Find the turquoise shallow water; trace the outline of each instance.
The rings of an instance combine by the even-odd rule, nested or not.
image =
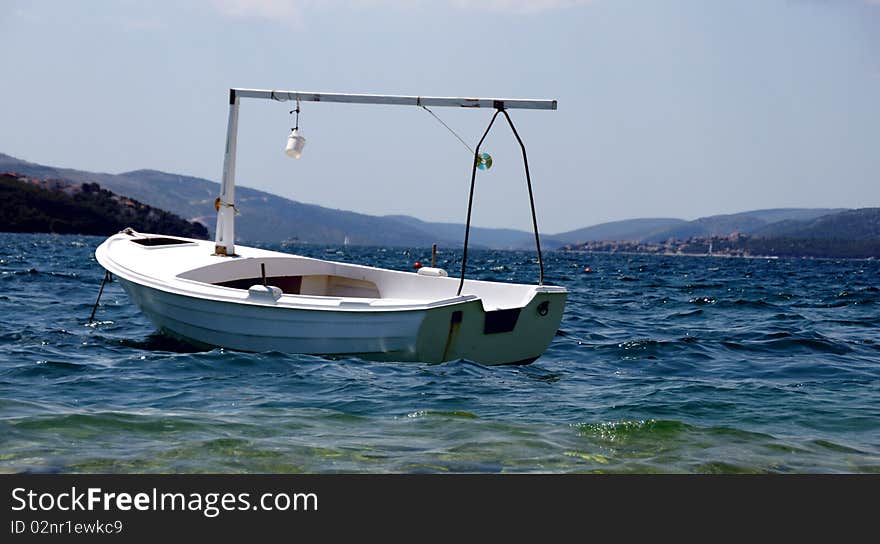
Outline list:
[[[86,323],[104,272],[92,257],[101,237],[0,234],[0,472],[880,472],[880,263],[872,261],[783,260],[547,253],[546,281],[571,290],[561,330],[545,355],[527,367],[485,367],[463,361],[435,365],[375,362],[273,353],[247,354],[219,350],[199,351],[152,333],[153,329],[115,282],[106,288],[94,327]],[[401,249],[295,246],[289,252],[405,270],[416,260],[429,261],[430,248]],[[532,253],[474,251],[468,256],[474,278],[533,282],[537,274]],[[455,271],[457,252],[440,253],[441,265]]]

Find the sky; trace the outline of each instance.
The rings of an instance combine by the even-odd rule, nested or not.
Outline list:
[[[220,181],[230,87],[354,93],[557,99],[558,111],[509,111],[527,147],[540,229],[549,234],[609,221],[641,217],[696,217],[774,207],[880,207],[880,0],[485,0],[179,0],[175,1],[97,0],[0,0],[0,152],[42,164],[112,173],[148,168]],[[307,203],[377,215],[408,214],[429,221],[465,222],[471,153],[428,113],[413,107],[303,103],[299,126],[307,141],[301,160],[290,159],[282,152],[293,121],[288,103],[243,99],[240,111],[237,183]],[[518,146],[506,124],[497,122],[482,148],[493,156],[493,168],[477,175],[473,225],[531,230],[528,195]],[[433,108],[435,112],[473,147],[493,114],[491,110]]]

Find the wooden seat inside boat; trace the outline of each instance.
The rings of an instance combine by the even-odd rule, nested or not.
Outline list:
[[[381,298],[377,286],[372,282],[333,275],[317,275],[266,276],[266,285],[279,287],[284,294],[342,297],[369,298]],[[212,283],[216,285],[239,289],[248,289],[254,285],[260,285],[264,282],[262,277],[251,277]]]
[[[233,261],[226,261],[190,270],[178,276],[182,279],[186,279],[223,287],[246,290],[255,285],[265,285],[278,287],[284,294],[336,297],[374,298],[383,298],[376,283],[366,279],[349,277],[340,273],[337,264],[299,257],[286,257],[247,258]]]

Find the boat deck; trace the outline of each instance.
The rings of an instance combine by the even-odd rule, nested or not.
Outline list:
[[[565,292],[564,288],[466,280],[461,296],[457,294],[458,279],[442,276],[430,276],[409,272],[382,269],[360,265],[328,261],[244,246],[236,246],[237,255],[233,257],[215,255],[213,242],[131,232],[114,235],[97,252],[99,260],[110,271],[156,289],[191,296],[249,303],[285,306],[361,310],[428,308],[480,299],[486,311],[521,307],[538,292]],[[265,273],[265,285],[278,288],[275,297],[258,296],[266,293],[249,289],[264,284]]]

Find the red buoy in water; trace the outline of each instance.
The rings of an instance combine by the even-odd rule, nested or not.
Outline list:
[[[417,270],[421,268],[422,266],[423,265],[419,262],[421,261],[417,261],[413,264],[413,268]]]
[[[592,268],[590,267],[585,267],[584,269],[584,273],[590,273],[592,272]]]

